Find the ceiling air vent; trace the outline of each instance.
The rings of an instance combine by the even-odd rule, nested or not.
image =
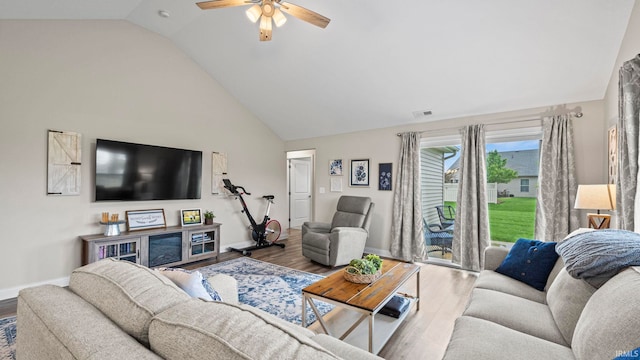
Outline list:
[[[430,110],[424,110],[420,111],[414,111],[413,114],[414,118],[418,120],[422,120],[428,116],[432,115],[432,111]]]

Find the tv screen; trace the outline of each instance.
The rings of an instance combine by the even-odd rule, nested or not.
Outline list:
[[[96,156],[95,197],[96,201],[131,201],[154,200],[192,199],[201,199],[202,151],[196,151],[99,139],[97,139],[96,148]]]

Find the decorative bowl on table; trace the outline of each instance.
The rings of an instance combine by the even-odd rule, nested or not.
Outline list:
[[[353,259],[343,271],[343,275],[346,280],[353,283],[366,284],[371,283],[377,280],[381,275],[382,260],[378,255],[370,254],[361,259]]]

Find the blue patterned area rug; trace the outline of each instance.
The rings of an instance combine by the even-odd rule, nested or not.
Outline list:
[[[0,360],[15,360],[16,325],[16,317],[10,317],[6,318],[0,319]]]
[[[311,284],[325,277],[324,276],[301,271],[272,264],[247,257],[243,257],[196,269],[206,277],[219,273],[229,275],[235,278],[238,282],[239,301],[260,309],[292,323],[301,324],[302,314],[302,289]],[[322,316],[333,309],[333,305],[322,302],[314,301]],[[313,323],[316,319],[311,307],[307,305],[307,324]]]

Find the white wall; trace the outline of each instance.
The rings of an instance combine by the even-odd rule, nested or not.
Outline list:
[[[249,239],[246,220],[237,200],[211,195],[211,151],[227,152],[230,177],[234,183],[244,186],[255,195],[247,198],[250,209],[260,214],[265,209],[260,195],[271,192],[279,199],[286,199],[286,176],[284,143],[241,105],[214,80],[167,39],[124,21],[0,21],[0,165],[0,298],[9,297],[20,287],[41,282],[62,282],[81,262],[81,242],[77,236],[104,232],[98,222],[102,211],[119,212],[123,218],[125,210],[164,208],[168,225],[179,225],[178,210],[193,207],[213,210],[222,226],[222,248]],[[102,138],[198,150],[203,151],[202,200],[97,203],[93,202],[95,138]],[[46,195],[47,129],[78,132],[82,134],[82,190],[79,196],[59,197]],[[287,209],[284,201],[271,212],[275,219],[286,219]]]
[[[285,146],[287,150],[316,149],[316,173],[314,194],[315,200],[315,221],[331,221],[338,198],[343,195],[370,196],[376,205],[366,249],[387,255],[390,247],[390,232],[392,212],[393,193],[389,191],[379,191],[377,187],[378,163],[393,162],[394,189],[396,184],[399,155],[400,139],[395,133],[407,131],[424,131],[423,136],[442,136],[456,134],[458,128],[465,125],[479,123],[487,124],[525,116],[540,114],[549,108],[537,108],[498,114],[462,118],[390,128],[333,136],[322,137],[286,142]],[[606,125],[602,101],[592,101],[575,104],[566,104],[570,110],[580,105],[585,116],[574,120],[574,132],[577,175],[579,183],[600,183],[606,179]],[[370,187],[365,188],[348,187],[350,159],[366,159],[370,159],[371,175]],[[343,178],[344,191],[341,193],[329,192],[328,164],[331,159],[343,159],[345,174]],[[500,126],[495,125],[490,129],[495,130],[523,126],[523,124],[507,124]],[[319,188],[324,187],[327,191],[321,195]],[[586,227],[586,216],[582,220]]]

